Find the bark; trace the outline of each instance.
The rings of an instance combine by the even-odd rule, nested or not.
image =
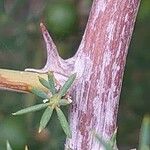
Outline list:
[[[92,135],[90,131],[94,129],[100,136],[107,140],[111,137],[117,126],[116,124],[117,120],[117,115],[122,82],[127,53],[136,17],[140,2],[140,0],[94,0],[85,32],[78,51],[76,55],[76,59],[74,67],[74,71],[78,73],[79,80],[77,84],[73,93],[73,99],[74,101],[71,109],[70,110],[70,123],[73,135],[71,139],[67,139],[66,144],[66,149],[69,148],[75,150],[98,150],[103,148],[101,146]]]
[[[70,92],[72,96],[73,103],[70,109],[70,114],[69,119],[72,132],[72,138],[66,140],[65,148],[70,150],[98,150],[103,148],[99,142],[95,139],[91,133],[91,130],[94,130],[101,136],[106,140],[109,140],[117,127],[116,123],[117,119],[118,108],[124,69],[126,61],[127,52],[129,45],[136,17],[140,2],[140,0],[93,0],[93,3],[88,22],[81,43],[77,52],[73,57],[67,60],[64,60],[59,57],[56,47],[46,29],[42,23],[41,27],[44,39],[46,43],[47,51],[47,61],[45,66],[41,69],[26,69],[26,71],[31,71],[41,73],[45,73],[50,70],[54,72],[55,77],[60,81],[60,84],[64,82],[67,76],[75,72],[77,73],[77,77],[74,85]],[[1,71],[0,74],[1,77]]]

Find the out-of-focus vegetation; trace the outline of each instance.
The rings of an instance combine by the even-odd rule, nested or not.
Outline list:
[[[46,24],[59,50],[60,55],[64,58],[68,58],[74,54],[78,47],[83,34],[91,4],[91,0],[51,0],[47,1],[41,0],[0,0],[0,68],[5,68],[23,70],[28,67],[41,68],[44,64],[46,59],[45,56],[46,52],[45,47],[39,28],[39,24],[41,21]],[[119,126],[117,139],[120,149],[127,149],[137,147],[138,143],[138,137],[140,130],[141,122],[144,114],[150,113],[150,97],[149,93],[150,85],[150,51],[149,53],[150,45],[150,0],[142,0],[140,9],[137,20],[128,55],[120,103],[118,122],[118,126]],[[24,148],[25,144],[29,144],[29,149],[52,150],[62,150],[65,137],[55,114],[53,116],[51,122],[45,130],[39,134],[37,132],[39,124],[38,123],[42,112],[16,117],[15,117],[10,114],[22,108],[35,104],[35,97],[31,94],[23,94],[5,91],[0,91],[0,150],[6,149],[6,140],[10,140],[9,141],[15,150],[19,150]]]

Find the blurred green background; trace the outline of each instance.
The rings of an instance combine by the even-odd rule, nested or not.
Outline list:
[[[78,47],[84,31],[91,5],[91,0],[20,0],[0,0],[0,68],[5,68],[17,70],[23,70],[28,67],[39,68],[45,64],[46,56],[46,51],[42,36],[40,32],[39,25],[41,21],[46,24],[59,50],[60,55],[64,58],[68,58],[74,54]],[[132,39],[130,46],[125,73],[120,103],[118,122],[118,145],[120,149],[127,149],[137,147],[138,143],[138,136],[143,116],[147,113],[150,113],[150,96],[149,92],[150,88],[150,30],[150,0],[142,0],[141,5]],[[40,118],[41,112],[15,117],[11,116],[11,113],[16,111],[24,107],[31,105],[41,100],[31,94],[23,94],[5,91],[0,91],[0,150],[5,149],[5,143],[7,138],[15,150],[23,149],[24,145],[28,144],[30,149],[49,150],[59,150],[63,149],[65,137],[55,115],[53,117],[51,122],[46,130],[40,134],[37,134],[38,124]]]

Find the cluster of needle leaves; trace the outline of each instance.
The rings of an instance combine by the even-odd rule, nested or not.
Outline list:
[[[48,89],[50,93],[48,93],[48,94],[43,91],[38,89],[38,88],[33,87],[31,90],[31,92],[40,97],[43,98],[43,102],[42,104],[38,104],[33,106],[22,109],[12,114],[15,115],[20,115],[25,114],[31,112],[37,111],[42,109],[46,109],[45,110],[41,118],[39,128],[39,132],[41,132],[47,125],[51,117],[54,110],[56,111],[57,115],[63,130],[69,139],[70,137],[71,139],[71,133],[69,125],[66,118],[64,114],[60,108],[60,106],[64,106],[69,104],[72,102],[71,99],[66,97],[67,92],[68,90],[71,86],[74,80],[75,80],[76,74],[72,74],[67,80],[62,87],[58,90],[56,88],[56,80],[52,72],[49,72],[48,75],[48,81],[43,78],[39,77],[39,80],[42,85]]]

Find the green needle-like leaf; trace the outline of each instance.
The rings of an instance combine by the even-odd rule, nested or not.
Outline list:
[[[71,138],[71,131],[69,125],[65,116],[61,110],[60,108],[56,107],[56,111],[58,116],[58,118],[63,129],[68,138]]]
[[[49,99],[49,96],[44,92],[34,87],[31,89],[31,92],[40,97],[45,99]]]
[[[112,145],[110,146],[114,148],[116,145],[116,140],[117,132],[117,128],[116,128],[111,138],[109,144]]]
[[[49,89],[50,87],[49,82],[47,81],[43,78],[39,76],[39,80],[41,84],[45,87]]]
[[[73,102],[70,100],[64,99],[60,99],[58,103],[60,106],[64,106],[69,104]]]
[[[68,79],[60,90],[58,94],[60,97],[64,96],[68,90],[71,86],[76,77],[76,74],[72,74]]]
[[[25,150],[29,150],[27,144],[25,147]]]
[[[45,128],[49,121],[53,112],[53,108],[50,107],[46,108],[46,109],[43,114],[40,122],[39,131],[40,132]]]
[[[57,91],[55,87],[54,79],[55,81],[54,76],[52,72],[49,72],[48,74],[49,88],[49,89],[51,92],[53,96]]]
[[[13,115],[21,115],[27,113],[37,111],[45,108],[50,104],[46,103],[44,104],[40,104],[29,107],[28,107],[24,109],[22,109],[14,113],[11,114]]]
[[[103,145],[106,150],[113,150],[113,149],[110,144],[105,141],[104,140],[103,138],[98,135],[98,134],[93,131],[93,133],[96,139]]]
[[[140,134],[139,141],[139,150],[149,150],[150,142],[150,115],[145,115],[143,120],[142,123]]]
[[[7,150],[12,150],[12,149],[8,140],[7,140],[6,144]]]

